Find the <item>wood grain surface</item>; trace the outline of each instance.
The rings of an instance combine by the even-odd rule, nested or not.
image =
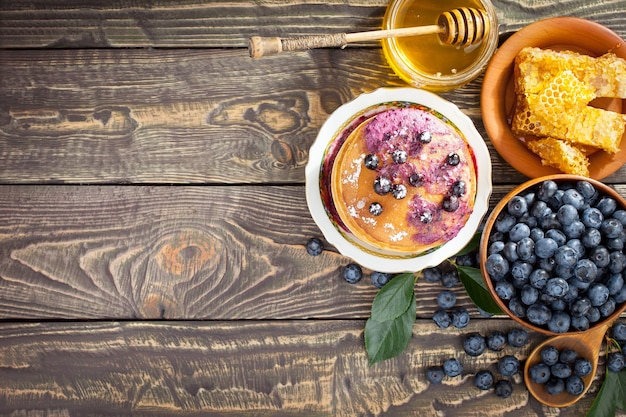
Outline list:
[[[376,88],[405,86],[386,63],[378,42],[250,60],[246,46],[249,36],[291,36],[379,29],[387,0],[334,0],[319,2],[280,0],[241,1],[157,0],[86,1],[0,0],[0,417],[33,416],[481,416],[584,416],[598,391],[604,372],[604,349],[597,377],[584,400],[566,409],[548,408],[531,398],[520,376],[513,377],[515,393],[505,401],[473,387],[473,376],[478,369],[494,369],[498,357],[506,352],[522,358],[545,337],[533,333],[527,347],[470,358],[460,348],[465,333],[507,331],[516,326],[511,319],[481,315],[460,286],[453,288],[460,306],[468,308],[472,318],[468,328],[439,330],[431,320],[442,285],[417,280],[417,319],[409,348],[398,357],[369,367],[363,342],[363,329],[377,291],[366,272],[363,281],[349,286],[339,275],[349,261],[330,245],[318,258],[306,254],[305,241],[322,235],[308,212],[303,184],[308,151],[325,119],[342,104]],[[567,15],[596,20],[626,38],[626,0],[495,0],[502,38],[539,18]],[[490,148],[494,175],[493,205],[525,177],[504,163],[486,137],[479,106],[482,76],[462,88],[442,94],[471,118]],[[464,361],[464,375],[434,386],[425,381],[425,369],[452,357]],[[626,167],[604,180],[626,196]]]

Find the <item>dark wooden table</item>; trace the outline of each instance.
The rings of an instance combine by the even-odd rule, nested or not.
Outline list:
[[[323,121],[341,104],[378,87],[405,86],[384,61],[379,44],[293,53],[256,60],[248,58],[247,39],[253,35],[293,35],[377,29],[388,2],[381,0],[332,0],[322,3],[271,0],[258,2],[178,0],[90,1],[0,0],[0,416],[222,416],[226,415],[283,416],[584,416],[604,378],[604,362],[588,395],[576,405],[562,410],[546,408],[532,398],[517,377],[513,396],[505,401],[473,387],[472,372],[492,366],[500,355],[491,352],[475,359],[462,356],[461,339],[469,331],[507,330],[516,327],[506,316],[482,318],[461,287],[455,288],[460,304],[469,308],[473,319],[466,330],[440,330],[430,321],[441,285],[417,281],[418,317],[410,347],[396,359],[368,366],[362,332],[377,290],[366,278],[354,286],[343,282],[339,271],[351,261],[330,247],[319,257],[308,256],[304,244],[321,233],[309,215],[304,194],[304,171],[309,149]],[[541,18],[570,14],[599,22],[626,37],[626,0],[495,0],[502,35]],[[460,89],[442,94],[469,115],[484,135],[479,102],[481,78]],[[425,382],[424,368],[453,356],[464,358],[467,375],[436,386]],[[493,202],[525,178],[504,162],[490,145],[494,174]],[[625,167],[605,181],[626,194]],[[534,333],[528,346],[511,352],[523,359],[542,336]]]

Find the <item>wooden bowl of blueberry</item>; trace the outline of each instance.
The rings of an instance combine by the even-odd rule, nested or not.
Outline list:
[[[547,340],[530,354],[525,365],[525,382],[533,396],[548,406],[563,407],[572,404],[584,395],[595,373],[601,345],[607,330],[626,308],[626,287],[623,282],[626,271],[626,200],[610,187],[598,181],[574,175],[558,174],[533,179],[515,188],[498,203],[487,220],[482,236],[480,250],[480,266],[487,287],[499,307],[515,321],[530,329],[553,337]],[[576,357],[558,365],[563,373],[546,374],[541,350],[549,346],[558,350],[571,349]],[[583,372],[577,372],[574,366],[575,361],[589,361]]]

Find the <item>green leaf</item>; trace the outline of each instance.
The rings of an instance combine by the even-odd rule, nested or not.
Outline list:
[[[481,272],[480,269],[470,267],[455,265],[459,273],[459,277],[465,288],[470,298],[477,307],[490,314],[503,314],[503,312],[488,291]]]
[[[414,287],[416,278],[413,273],[404,273],[396,276],[387,283],[378,293],[373,301],[371,315],[371,320],[379,322],[386,322],[394,319],[405,313],[415,295],[414,294]]]
[[[370,365],[399,355],[407,346],[412,335],[413,325],[416,319],[416,301],[414,292],[407,309],[399,316],[391,320],[380,322],[371,318],[367,320],[365,327],[365,332],[364,336],[366,349]]]
[[[626,370],[622,370],[621,372],[617,373],[607,371],[603,383],[590,408],[586,415],[588,417],[614,417],[616,413],[616,408],[626,411]]]
[[[474,252],[479,248],[481,237],[481,233],[480,232],[476,233],[475,233],[471,240],[468,243],[460,252],[458,252],[456,256],[461,256],[469,254]]]

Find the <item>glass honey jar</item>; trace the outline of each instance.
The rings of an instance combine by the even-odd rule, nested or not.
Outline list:
[[[483,15],[488,21],[488,28],[480,42],[464,46],[457,46],[444,43],[438,33],[419,36],[387,38],[382,41],[383,52],[388,63],[397,75],[412,86],[433,91],[446,91],[460,87],[476,78],[485,68],[497,48],[498,38],[497,14],[490,0],[391,0],[383,20],[383,29],[390,29],[438,24],[438,19],[444,12],[463,7],[484,11]]]

